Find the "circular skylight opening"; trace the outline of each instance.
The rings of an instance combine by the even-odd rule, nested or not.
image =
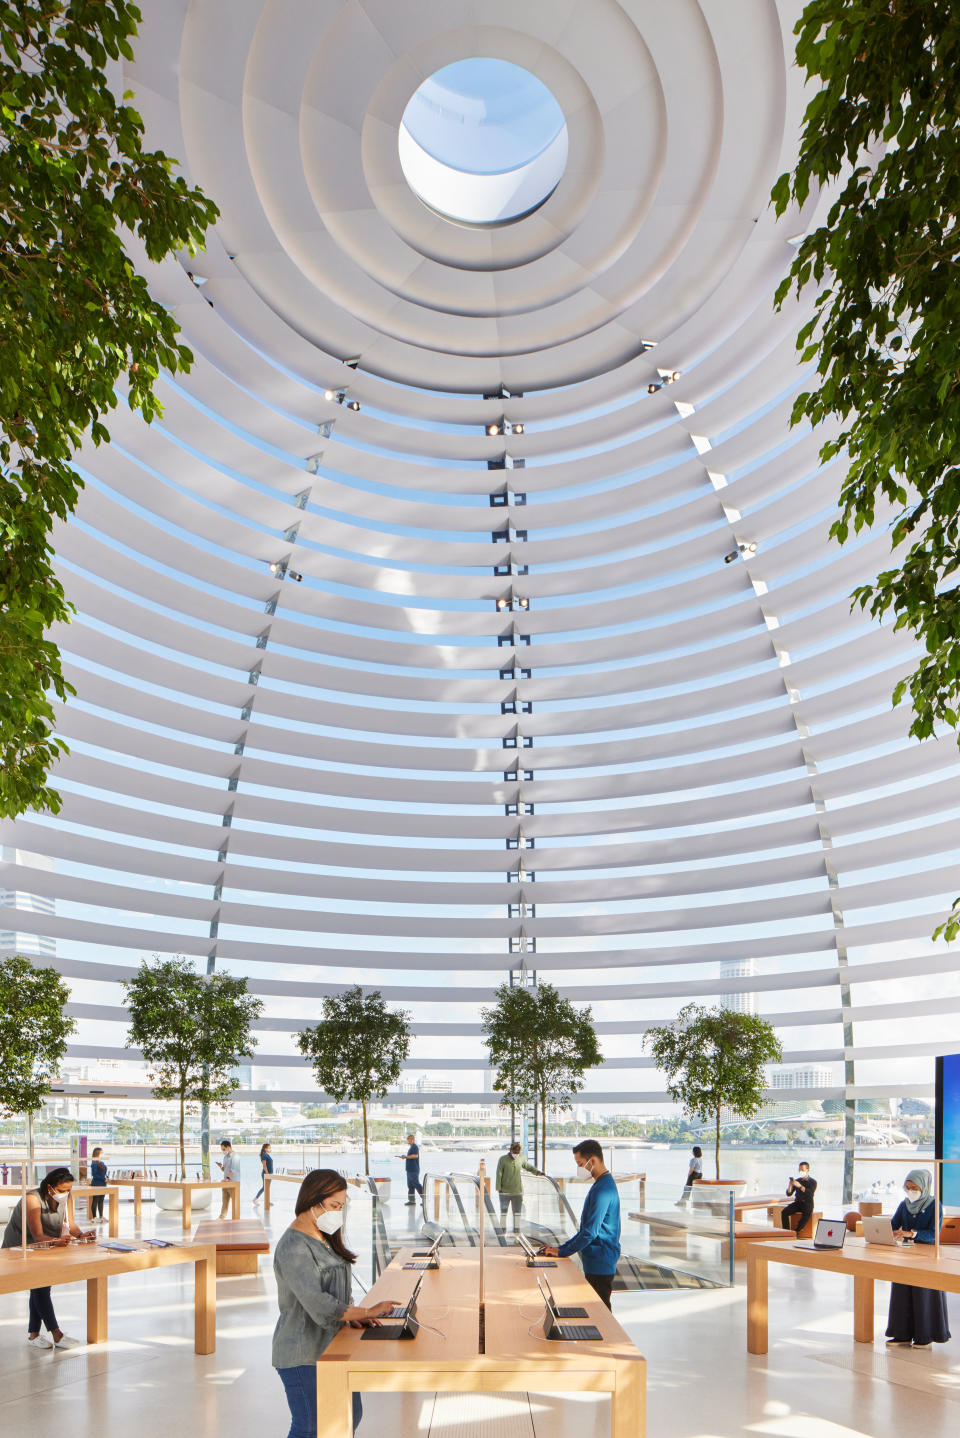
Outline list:
[[[493,58],[473,58],[446,66],[429,77],[412,96],[404,112],[399,133],[399,156],[407,182],[424,203],[444,217],[470,225],[492,225],[508,223],[531,213],[546,201],[558,184],[566,165],[568,144],[567,129],[562,110],[548,88],[531,73],[511,63]]]

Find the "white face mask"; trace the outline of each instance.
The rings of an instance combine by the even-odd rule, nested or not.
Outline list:
[[[65,1205],[70,1196],[69,1191],[60,1193],[56,1192],[52,1192],[50,1196],[57,1205],[60,1206]]]
[[[577,1180],[583,1182],[589,1182],[593,1180],[593,1176],[589,1166],[578,1166],[576,1173]]]
[[[314,1215],[316,1225],[319,1231],[326,1234],[333,1234],[341,1228],[343,1220],[343,1210],[324,1210]]]

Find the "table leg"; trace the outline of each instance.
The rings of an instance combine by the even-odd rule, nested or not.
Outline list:
[[[142,1211],[142,1185],[138,1184],[134,1184],[134,1211],[135,1225],[139,1225],[141,1221]]]
[[[346,1363],[332,1362],[317,1362],[317,1399],[318,1417],[317,1438],[351,1438],[353,1430],[352,1417],[352,1396],[348,1384],[348,1376]]]
[[[182,1230],[189,1231],[191,1224],[191,1217],[192,1213],[191,1202],[191,1190],[188,1186],[184,1186],[182,1193]]]
[[[87,1344],[106,1342],[108,1336],[107,1277],[92,1277],[87,1280]]]
[[[200,1354],[213,1354],[216,1350],[216,1270],[215,1259],[201,1259],[195,1263],[195,1353]]]
[[[616,1372],[616,1387],[611,1396],[611,1438],[644,1438],[646,1431],[646,1365],[644,1360],[633,1360],[618,1364]]]
[[[111,1192],[107,1195],[108,1217],[108,1236],[115,1239],[119,1234],[119,1211],[118,1200],[119,1194]]]
[[[768,1262],[762,1251],[763,1244],[752,1244],[747,1259],[747,1349],[750,1354],[765,1354],[768,1350]]]
[[[232,1218],[237,1221],[240,1216],[240,1193],[239,1184],[234,1184],[231,1192],[232,1202]]]
[[[271,1189],[271,1179],[269,1175],[264,1175],[264,1212],[269,1211],[271,1204],[271,1199],[270,1195]]]
[[[872,1343],[874,1338],[874,1283],[873,1279],[854,1277],[854,1336],[856,1341],[864,1343]]]

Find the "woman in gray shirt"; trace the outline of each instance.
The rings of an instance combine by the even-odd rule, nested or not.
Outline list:
[[[367,1309],[351,1305],[351,1267],[357,1256],[345,1247],[341,1232],[347,1185],[341,1173],[320,1168],[306,1175],[297,1196],[295,1220],[279,1239],[274,1256],[280,1314],[273,1336],[272,1361],[284,1385],[292,1420],[287,1438],[317,1438],[317,1396],[316,1361],[345,1322],[355,1326],[369,1326],[394,1307],[394,1300],[384,1300]],[[359,1423],[362,1411],[359,1393],[353,1393],[353,1427]]]

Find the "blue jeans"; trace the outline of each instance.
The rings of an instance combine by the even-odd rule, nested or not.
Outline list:
[[[39,1333],[44,1325],[52,1333],[59,1330],[51,1298],[51,1290],[48,1286],[30,1290],[29,1297],[28,1333]]]
[[[316,1364],[276,1369],[284,1387],[292,1420],[287,1438],[317,1438],[317,1385]],[[354,1431],[359,1424],[362,1416],[362,1405],[359,1393],[352,1393]]]
[[[415,1192],[422,1196],[423,1190],[420,1180],[419,1164],[415,1167],[407,1167],[406,1172],[406,1177],[408,1193],[408,1198],[412,1198]]]

